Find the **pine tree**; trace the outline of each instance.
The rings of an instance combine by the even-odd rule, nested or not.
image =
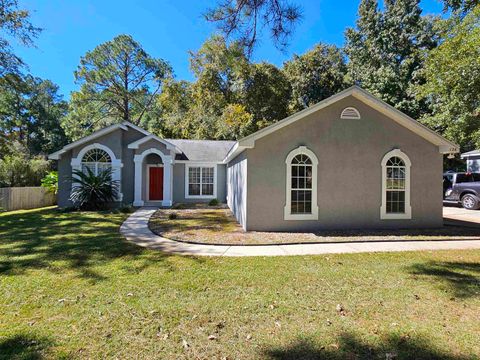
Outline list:
[[[429,111],[429,106],[425,99],[418,100],[414,90],[415,86],[424,82],[421,72],[423,65],[425,52],[436,47],[438,37],[434,29],[434,18],[421,16],[420,0],[385,0],[385,10],[380,10],[377,0],[362,0],[359,9],[359,15],[355,29],[349,28],[346,32],[346,45],[345,50],[349,59],[348,68],[348,73],[351,80],[395,107],[414,118],[418,118]]]

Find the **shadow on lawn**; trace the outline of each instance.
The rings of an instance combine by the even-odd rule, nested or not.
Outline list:
[[[0,274],[18,274],[28,269],[47,269],[54,272],[59,272],[66,268],[78,271],[79,276],[94,281],[102,281],[105,277],[91,268],[96,265],[105,265],[110,261],[120,258],[136,261],[132,262],[125,261],[124,270],[131,272],[139,272],[150,265],[159,263],[167,258],[166,254],[159,252],[152,252],[125,241],[119,232],[119,228],[125,217],[121,215],[116,215],[98,212],[77,212],[63,213],[54,209],[43,209],[41,210],[2,215],[0,219]]]
[[[350,359],[366,359],[364,360],[377,359],[397,360],[404,359],[429,360],[439,359],[446,360],[465,360],[471,358],[447,353],[433,346],[428,339],[422,338],[407,338],[391,335],[384,340],[379,344],[369,344],[351,333],[346,333],[341,335],[335,343],[331,344],[318,344],[310,339],[301,339],[287,347],[273,348],[267,349],[262,355],[268,359],[277,360],[295,360]]]
[[[457,298],[466,298],[476,296],[480,296],[480,263],[456,262],[445,262],[431,261],[431,262],[415,264],[408,269],[411,274],[418,276],[432,278],[448,286]]]
[[[22,359],[37,360],[44,358],[49,347],[53,345],[52,341],[47,338],[40,338],[35,336],[25,335],[15,335],[7,338],[0,338],[0,359]]]

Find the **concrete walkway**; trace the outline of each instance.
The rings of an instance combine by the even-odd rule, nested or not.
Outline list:
[[[480,240],[444,241],[414,241],[396,242],[392,241],[364,243],[349,243],[295,244],[257,246],[253,245],[235,246],[225,245],[191,244],[179,242],[164,238],[151,232],[148,227],[148,220],[158,208],[144,206],[131,215],[122,225],[120,229],[121,234],[128,240],[140,246],[173,254],[204,256],[230,256],[234,257],[249,256],[275,256],[298,255],[309,255],[339,253],[385,252],[431,250],[476,249],[480,249]]]
[[[449,205],[451,206],[443,206],[443,213],[444,223],[448,225],[453,225],[464,226],[469,227],[480,228],[480,210],[467,210],[459,206]]]

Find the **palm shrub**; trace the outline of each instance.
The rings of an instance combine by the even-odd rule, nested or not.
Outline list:
[[[111,203],[117,199],[119,191],[119,180],[112,180],[112,169],[105,169],[101,171],[96,175],[91,169],[87,167],[85,172],[78,170],[74,170],[72,180],[74,184],[70,197],[70,199],[76,208],[87,210],[97,210],[104,209]]]

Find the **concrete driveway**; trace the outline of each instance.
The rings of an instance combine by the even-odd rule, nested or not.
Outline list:
[[[452,205],[450,206],[444,206],[443,211],[444,223],[448,225],[459,225],[476,227],[480,227],[480,210],[467,210],[459,206]]]

